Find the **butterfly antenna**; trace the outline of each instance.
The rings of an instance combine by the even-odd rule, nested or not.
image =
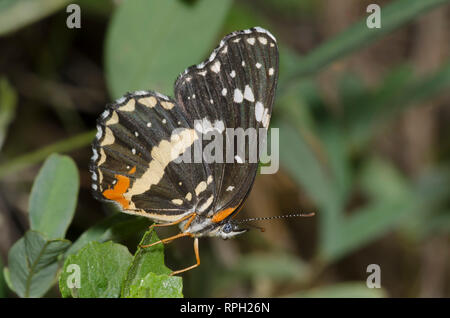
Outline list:
[[[310,212],[312,213],[305,213],[291,214],[275,216],[267,217],[262,217],[250,218],[237,221],[237,223],[244,223],[254,221],[262,221],[269,220],[286,218],[297,217],[310,217],[315,215],[315,212]],[[259,227],[253,226],[255,227],[263,230],[264,229]]]

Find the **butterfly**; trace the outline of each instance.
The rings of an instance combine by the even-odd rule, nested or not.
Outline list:
[[[276,39],[270,32],[260,27],[250,29],[234,32],[224,37],[206,61],[188,68],[177,77],[174,86],[174,98],[152,91],[137,91],[127,94],[108,106],[97,121],[97,133],[92,145],[93,154],[90,166],[93,193],[97,199],[115,202],[124,213],[146,217],[156,222],[152,226],[178,225],[181,233],[155,243],[167,243],[177,238],[186,236],[194,238],[194,250],[197,261],[194,265],[171,273],[175,275],[200,265],[198,238],[207,236],[227,239],[248,231],[233,220],[243,205],[252,188],[258,169],[259,151],[251,160],[254,150],[251,142],[244,145],[238,155],[234,136],[229,135],[229,130],[244,131],[254,130],[258,138],[262,129],[268,130],[277,85],[279,56]],[[211,144],[212,134],[223,142],[211,152],[213,157],[222,151],[230,160],[205,160],[204,150]],[[202,160],[191,160],[196,156]]]

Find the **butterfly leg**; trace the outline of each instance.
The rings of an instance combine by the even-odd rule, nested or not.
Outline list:
[[[161,227],[175,225],[189,218],[191,218],[192,219],[188,221],[188,224],[190,224],[194,218],[195,218],[196,214],[195,212],[192,213],[187,215],[176,221],[168,223],[160,223],[162,224],[153,223],[149,228],[149,229],[153,229],[155,227]]]
[[[181,270],[174,271],[169,275],[172,276],[173,276],[181,273],[192,269],[198,267],[200,264],[200,260],[198,244],[198,238],[195,238],[194,241],[194,250],[196,258],[197,263],[193,265],[188,267]]]
[[[180,233],[176,235],[158,241],[147,245],[140,245],[140,248],[145,248],[153,246],[161,243],[165,244],[169,243],[174,240],[178,238],[188,236],[192,236],[192,234],[187,232],[183,232],[185,233]]]

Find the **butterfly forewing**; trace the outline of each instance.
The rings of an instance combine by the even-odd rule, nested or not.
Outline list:
[[[254,28],[248,30],[235,32],[225,37],[207,60],[199,65],[192,66],[179,76],[175,85],[175,98],[179,104],[189,115],[190,124],[199,132],[212,130],[223,134],[223,162],[215,162],[208,165],[208,170],[212,172],[215,197],[213,207],[213,211],[234,207],[240,204],[250,190],[258,167],[259,151],[252,158],[257,160],[250,161],[250,152],[259,149],[257,145],[246,143],[244,155],[240,155],[233,151],[233,164],[226,160],[227,149],[233,137],[226,133],[226,128],[241,129],[245,131],[249,128],[254,129],[259,138],[259,128],[267,128],[269,124],[278,75],[278,52],[275,38],[266,30],[259,28]],[[204,148],[210,139],[203,142]]]

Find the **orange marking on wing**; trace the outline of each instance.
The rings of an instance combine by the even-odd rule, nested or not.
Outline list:
[[[124,176],[120,175],[115,175],[116,180],[117,178],[117,183],[115,184],[113,189],[108,189],[103,192],[104,197],[111,200],[118,202],[125,210],[129,207],[129,203],[125,198],[123,195],[128,189],[130,185],[130,179]]]
[[[136,166],[132,167],[128,172],[130,174],[134,174],[136,171]]]
[[[213,216],[212,221],[212,222],[217,223],[223,220],[231,214],[233,213],[236,208],[237,207],[231,207],[233,208],[228,208],[224,210],[218,212]]]

